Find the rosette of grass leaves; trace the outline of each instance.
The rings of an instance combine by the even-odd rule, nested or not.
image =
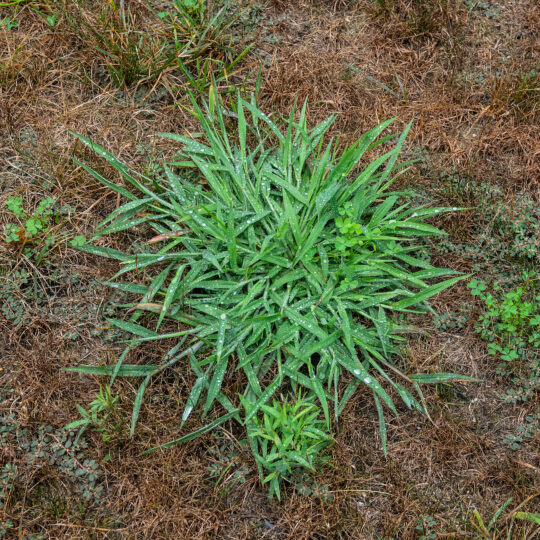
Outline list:
[[[329,433],[350,397],[360,388],[370,393],[379,414],[382,445],[386,453],[385,410],[398,414],[393,400],[399,397],[407,407],[425,411],[419,383],[438,383],[464,377],[452,373],[410,374],[398,355],[399,329],[391,314],[428,311],[427,299],[458,282],[463,276],[439,279],[458,272],[436,268],[417,255],[426,236],[445,234],[425,220],[450,209],[411,206],[400,193],[391,191],[393,181],[409,164],[396,162],[410,125],[400,135],[381,136],[392,121],[377,125],[341,152],[336,142],[323,140],[335,117],[308,129],[305,105],[278,124],[258,108],[256,101],[239,98],[228,109],[215,98],[201,108],[193,98],[192,107],[203,132],[197,139],[169,133],[161,135],[179,143],[180,149],[174,159],[163,165],[159,178],[149,178],[123,163],[98,144],[81,135],[75,136],[107,161],[123,177],[123,185],[116,184],[82,162],[77,163],[106,186],[123,196],[127,201],[109,215],[94,238],[80,249],[119,261],[124,265],[112,281],[115,287],[141,296],[130,319],[110,322],[134,335],[135,341],[178,340],[159,365],[126,365],[124,353],[115,365],[99,367],[77,366],[74,371],[104,375],[142,377],[131,418],[133,432],[145,391],[151,379],[168,368],[193,372],[194,381],[180,422],[181,428],[194,410],[205,417],[219,401],[225,413],[196,430],[163,446],[186,441],[232,418],[245,425],[255,453],[257,449],[255,416],[277,391],[296,392],[301,389],[318,400]],[[159,248],[131,254],[100,246],[99,237],[142,226],[155,230],[151,243]],[[223,385],[226,375],[246,382],[240,396],[232,395]],[[139,283],[132,282],[144,269],[149,278]],[[163,331],[165,320],[177,325],[178,330]],[[366,160],[376,149],[386,148],[377,158]],[[130,276],[129,281],[117,281],[122,276]]]

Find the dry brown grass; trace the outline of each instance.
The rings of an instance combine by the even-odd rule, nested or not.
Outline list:
[[[513,509],[538,511],[540,487],[539,445],[537,440],[510,454],[502,441],[534,406],[504,404],[499,398],[505,382],[495,375],[493,363],[469,327],[454,333],[435,332],[427,318],[417,322],[428,333],[411,339],[407,359],[412,369],[454,371],[480,378],[481,383],[427,389],[426,396],[432,407],[431,421],[403,409],[399,418],[389,420],[389,459],[384,460],[377,435],[377,419],[365,396],[357,394],[348,406],[333,451],[333,464],[314,478],[319,485],[327,484],[331,500],[300,495],[294,487],[281,505],[269,503],[248,454],[238,450],[236,459],[251,470],[245,483],[235,484],[233,476],[212,477],[208,468],[221,457],[224,467],[229,464],[228,448],[239,447],[240,431],[228,424],[221,434],[227,445],[210,434],[183,446],[142,456],[140,452],[169,439],[176,430],[190,385],[180,369],[154,382],[148,390],[134,440],[129,440],[129,415],[136,388],[131,380],[114,387],[119,395],[119,429],[112,440],[104,444],[97,434],[87,433],[92,458],[103,461],[105,493],[97,506],[81,507],[76,499],[61,491],[62,479],[53,469],[36,470],[24,463],[17,448],[1,448],[0,466],[15,459],[21,471],[21,492],[0,511],[0,518],[14,521],[13,538],[40,531],[47,538],[306,538],[417,538],[419,516],[434,515],[439,538],[474,538],[473,508],[487,518],[510,496],[515,499],[503,517],[501,535],[509,525]],[[537,191],[539,167],[538,78],[523,91],[523,74],[537,67],[540,11],[536,1],[495,2],[501,13],[494,21],[466,10],[457,0],[386,2],[386,10],[373,0],[292,2],[273,0],[266,9],[281,20],[270,30],[283,37],[278,45],[263,40],[257,45],[271,58],[263,73],[261,99],[270,112],[287,113],[295,99],[308,99],[312,123],[336,112],[334,132],[345,143],[387,117],[396,116],[399,126],[415,119],[409,146],[422,145],[429,151],[431,181],[448,166],[481,180]],[[190,115],[165,96],[152,103],[138,104],[132,91],[116,89],[99,79],[90,49],[64,26],[51,29],[26,5],[17,31],[0,30],[0,205],[15,192],[31,203],[43,196],[42,179],[54,180],[53,197],[77,210],[64,225],[73,234],[90,235],[94,227],[119,201],[71,163],[74,153],[111,176],[101,162],[74,143],[67,130],[88,134],[124,160],[142,167],[146,158],[140,147],[154,148],[153,133],[161,131],[188,133],[194,129]],[[79,283],[54,292],[70,306],[62,323],[35,318],[18,330],[0,315],[1,412],[16,411],[22,427],[33,429],[41,422],[59,427],[76,417],[75,403],[88,403],[99,385],[96,379],[67,374],[60,369],[81,362],[103,364],[115,361],[120,348],[91,333],[105,321],[98,316],[89,317],[81,327],[78,341],[63,339],[79,312],[91,304],[105,305],[108,292],[93,285],[83,296]],[[54,249],[55,265],[71,269],[82,281],[113,276],[117,264],[77,253],[62,244]],[[0,280],[8,279],[13,268],[33,268],[2,241],[0,245]],[[440,311],[451,310],[470,297],[464,286],[439,296],[435,307]],[[49,484],[63,494],[65,505],[55,514],[36,493]],[[466,234],[470,213],[444,222],[456,235]],[[130,360],[136,362],[160,357],[160,348],[146,346]],[[519,523],[515,538],[533,538],[534,527]],[[128,235],[104,240],[114,247],[137,239]],[[442,264],[466,271],[467,262],[452,258]],[[172,149],[161,142],[157,150],[167,153]],[[22,155],[29,155],[29,164],[21,166]],[[2,211],[0,226],[10,218]],[[10,11],[0,7],[0,19]],[[36,134],[34,143],[23,135]]]
[[[310,100],[313,117],[319,119],[331,113],[339,113],[336,130],[350,139],[385,117],[396,116],[402,124],[414,119],[414,138],[411,143],[425,146],[432,154],[441,158],[441,167],[450,166],[470,172],[475,178],[489,178],[522,186],[536,187],[539,172],[538,145],[538,81],[531,82],[522,103],[516,102],[524,74],[538,67],[539,40],[532,27],[540,19],[539,7],[533,2],[523,2],[510,13],[502,6],[502,13],[496,24],[489,24],[489,20],[466,10],[460,1],[388,2],[393,7],[387,12],[377,13],[376,2],[366,0],[349,4],[351,9],[340,12],[288,5],[289,22],[282,22],[278,29],[285,37],[279,45],[267,48],[274,61],[265,73],[264,96],[272,107],[286,110],[296,98]],[[421,33],[416,27],[430,10],[429,23]],[[385,90],[375,81],[384,84],[389,90]],[[346,64],[354,66],[358,71],[351,70]]]

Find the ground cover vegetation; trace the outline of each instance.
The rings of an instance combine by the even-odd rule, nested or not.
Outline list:
[[[404,1],[212,1],[44,1],[0,2],[0,235],[1,424],[0,535],[26,538],[153,537],[296,538],[534,538],[539,528],[538,297],[538,43],[539,6],[534,2]],[[324,187],[334,185],[340,203],[324,204]],[[352,276],[362,268],[375,275]],[[167,444],[185,436],[188,444]]]

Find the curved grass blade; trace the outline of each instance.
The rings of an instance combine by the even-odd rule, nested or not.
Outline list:
[[[184,436],[177,439],[156,447],[147,450],[142,454],[150,453],[160,449],[167,448],[174,445],[189,441],[195,438],[200,436],[209,431],[229,420],[235,417],[235,416],[239,411],[239,409],[235,409],[235,410],[227,413],[218,418],[212,422]]]
[[[144,393],[151,380],[151,375],[148,375],[144,380],[139,387],[135,400],[133,409],[131,426],[130,431],[130,437],[133,437],[137,420],[139,416],[141,406]]]
[[[391,303],[391,308],[398,311],[403,310],[409,307],[420,303],[437,294],[450,287],[458,282],[471,276],[472,274],[461,276],[449,279],[428,287],[417,293],[407,298],[401,300],[392,304]]]

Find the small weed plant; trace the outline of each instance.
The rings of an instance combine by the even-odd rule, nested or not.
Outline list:
[[[45,537],[39,532],[33,534],[31,530],[40,530],[41,519],[34,519],[29,525],[27,516],[43,515],[43,510],[53,513],[58,517],[70,502],[83,512],[98,503],[103,492],[102,473],[98,463],[89,456],[88,445],[84,439],[77,440],[75,432],[40,423],[36,429],[22,427],[18,415],[4,410],[0,415],[0,452],[3,457],[3,464],[0,468],[0,538],[4,536],[13,537],[12,530],[26,519],[24,538],[37,540]]]
[[[306,471],[316,472],[316,468],[327,458],[320,457],[321,451],[332,442],[332,437],[325,431],[326,427],[320,409],[315,405],[299,396],[290,403],[284,403],[274,400],[272,405],[261,405],[262,418],[256,417],[255,426],[250,435],[258,444],[258,453],[256,459],[267,473],[262,482],[269,483],[270,496],[276,495],[280,500],[280,485],[283,479],[290,480],[296,476],[295,471],[302,473]]]
[[[213,480],[219,498],[223,498],[237,483],[244,484],[252,471],[243,461],[241,457],[249,452],[249,445],[247,439],[233,442],[230,437],[226,436],[223,430],[217,428],[214,434],[213,445],[207,449],[211,459],[208,469],[209,478]]]
[[[99,481],[101,474],[98,463],[86,456],[87,443],[82,439],[78,440],[74,432],[63,429],[56,429],[49,425],[40,424],[36,432],[20,427],[17,416],[13,414],[5,414],[0,419],[0,448],[13,458],[0,471],[0,509],[19,497],[23,500],[26,496],[22,484],[22,470],[29,467],[44,474],[52,470],[56,478],[60,477],[72,493],[80,496],[87,501],[98,501],[103,489]],[[14,456],[9,452],[15,450]]]
[[[89,281],[69,265],[62,265],[59,257],[52,256],[41,262],[39,272],[34,271],[30,263],[15,270],[10,266],[11,260],[6,256],[6,266],[0,266],[0,316],[17,328],[28,327],[35,323],[56,325],[56,332],[66,339],[75,340],[88,331],[93,336],[99,335],[108,342],[121,338],[121,331],[107,327],[106,318],[115,315],[115,305],[127,299],[127,295],[119,291],[112,300],[101,306],[94,302],[94,290],[100,283],[93,279]],[[69,295],[70,291],[77,291],[73,296]]]
[[[206,89],[212,80],[221,81],[233,74],[235,67],[250,47],[238,51],[231,45],[231,28],[239,15],[232,16],[223,8],[214,11],[206,2],[196,1],[173,0],[169,2],[153,1],[146,3],[146,7],[138,10],[124,2],[106,2],[98,14],[91,12],[81,0],[70,2],[63,0],[63,16],[67,24],[78,37],[82,44],[94,53],[92,57],[98,58],[102,68],[114,85],[121,88],[142,84],[155,84],[167,73],[176,72],[179,77],[173,78],[182,86],[187,83],[194,89]]]
[[[153,377],[173,367],[191,371],[195,380],[185,404],[181,427],[196,409],[204,417],[220,405],[224,414],[195,431],[165,445],[186,441],[233,418],[244,425],[262,478],[267,478],[277,495],[279,480],[287,477],[293,464],[313,468],[349,398],[360,389],[370,393],[379,415],[382,444],[386,453],[385,410],[398,414],[394,401],[398,395],[408,407],[424,411],[421,383],[439,383],[465,377],[450,373],[409,373],[397,350],[403,328],[393,320],[393,313],[422,313],[430,309],[426,301],[463,278],[457,275],[435,283],[431,280],[458,273],[434,267],[416,255],[426,237],[444,233],[425,221],[449,208],[412,207],[391,189],[394,180],[408,165],[396,163],[409,128],[399,135],[380,136],[391,121],[382,122],[341,153],[335,141],[322,143],[334,117],[310,129],[306,122],[306,105],[286,118],[282,129],[257,107],[255,99],[239,98],[227,111],[214,92],[205,108],[191,101],[203,132],[201,141],[175,134],[162,134],[182,146],[176,158],[163,166],[162,175],[152,180],[130,168],[84,135],[76,137],[110,163],[124,178],[126,186],[113,183],[82,162],[77,162],[96,179],[128,199],[104,221],[94,239],[80,249],[121,261],[123,267],[113,279],[112,287],[140,295],[129,320],[112,320],[112,324],[133,334],[136,341],[177,340],[160,365],[135,365],[125,363],[127,351],[114,366],[74,366],[73,371],[106,375],[143,377],[134,404],[131,430],[133,434],[145,391]],[[101,246],[100,237],[144,225],[156,231],[147,244],[159,247],[132,254]],[[359,165],[366,152],[394,139],[397,144],[372,161]],[[276,405],[267,405],[275,395],[301,395],[310,403]],[[231,375],[247,382],[238,397],[223,385]],[[293,442],[309,454],[294,453]],[[134,271],[147,277],[135,284]],[[116,281],[121,276],[129,277],[128,281]]]
[[[49,196],[42,198],[32,211],[23,207],[23,198],[19,196],[11,196],[5,202],[11,222],[4,226],[4,241],[37,263],[47,256],[51,248],[57,244],[64,243],[71,236],[66,233],[57,234],[58,226],[62,219],[72,214],[74,210],[68,205],[60,206],[55,199]],[[85,242],[85,238],[79,235],[71,238],[71,245],[77,247]]]
[[[77,440],[88,427],[90,427],[97,432],[101,433],[103,441],[107,441],[111,439],[111,432],[113,427],[109,419],[110,416],[115,414],[117,407],[118,396],[113,396],[109,386],[105,385],[100,387],[95,399],[89,405],[88,411],[79,405],[77,407],[82,418],[65,426],[65,429],[69,429],[79,428]]]
[[[474,225],[469,238],[463,240],[457,239],[453,241],[446,237],[440,238],[434,247],[437,251],[456,255],[472,262],[473,271],[492,281],[497,282],[504,288],[518,286],[522,281],[523,271],[534,271],[540,247],[540,207],[527,192],[518,193],[509,204],[499,186],[492,184],[476,182],[451,172],[446,172],[441,175],[441,181],[444,185],[442,194],[446,200],[454,200],[459,206],[474,207]]]
[[[22,197],[10,197],[5,204],[12,215],[18,222],[17,224],[11,223],[5,226],[4,231],[5,241],[9,243],[24,242],[34,240],[41,235],[46,232],[50,224],[54,219],[54,211],[55,201],[52,197],[47,197],[41,200],[33,212],[28,212],[23,209],[23,201]]]
[[[536,414],[525,416],[523,423],[519,424],[514,434],[506,434],[505,439],[506,444],[508,444],[511,450],[519,450],[522,444],[534,438],[540,431],[540,413],[536,413]]]
[[[415,529],[418,533],[418,540],[435,540],[438,538],[437,534],[433,530],[437,524],[436,520],[430,515],[422,515],[417,521]]]
[[[485,282],[474,279],[468,284],[472,295],[477,297],[484,303],[486,310],[479,318],[475,326],[476,330],[488,344],[488,352],[502,360],[498,367],[499,374],[514,374],[514,380],[518,385],[518,389],[509,392],[507,398],[512,401],[526,400],[535,394],[540,384],[540,356],[538,352],[540,345],[540,296],[537,292],[538,275],[527,272],[523,276],[523,282],[519,287],[503,292],[499,284],[493,283],[493,293],[488,291],[488,287]]]
[[[452,331],[462,329],[469,320],[470,318],[468,304],[462,303],[457,310],[448,312],[441,314],[434,314],[433,321],[435,328],[445,331]]]

